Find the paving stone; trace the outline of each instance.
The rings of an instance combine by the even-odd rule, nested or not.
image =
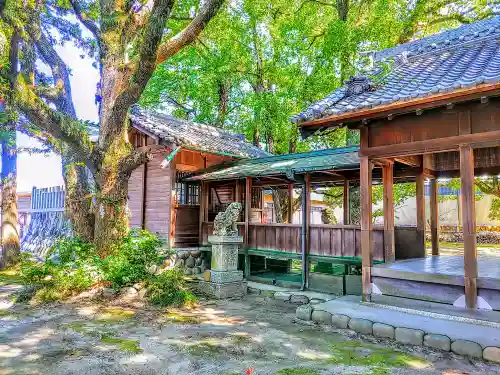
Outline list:
[[[349,320],[349,328],[359,333],[366,334],[372,334],[373,330],[373,322],[369,320],[363,319],[358,319],[354,318]]]
[[[303,306],[299,306],[296,310],[296,317],[299,319],[307,321],[310,321],[311,319],[312,314],[313,310],[312,306],[308,305],[301,305]]]
[[[290,302],[296,304],[307,304],[309,303],[309,299],[307,296],[303,295],[292,295],[290,299]]]
[[[404,344],[418,345],[422,345],[423,343],[424,332],[421,330],[397,327],[395,330],[395,340]]]
[[[318,310],[314,310],[312,313],[312,319],[313,321],[325,324],[332,324],[332,314],[326,311]]]
[[[348,326],[350,318],[349,316],[338,314],[332,314],[332,325],[336,327],[337,328],[344,329],[348,328]]]
[[[249,287],[248,288],[248,293],[251,294],[260,294],[260,289]]]
[[[373,335],[377,337],[387,338],[394,339],[395,335],[395,329],[393,326],[385,324],[379,323],[374,323],[373,326]]]
[[[483,357],[484,359],[489,361],[496,362],[500,363],[500,348],[498,347],[488,347],[483,350]]]
[[[474,342],[465,340],[455,340],[451,345],[451,350],[455,353],[461,355],[479,358],[483,357],[483,351],[480,345]]]
[[[450,351],[451,347],[451,341],[449,337],[444,335],[434,334],[428,334],[424,336],[424,345],[430,347],[435,348],[446,351]]]
[[[281,301],[289,301],[291,296],[291,294],[290,293],[282,292],[275,292],[274,295],[274,299]]]

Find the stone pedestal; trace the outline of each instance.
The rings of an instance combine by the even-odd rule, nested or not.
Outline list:
[[[210,281],[200,281],[198,285],[199,291],[210,296],[217,298],[223,298],[240,297],[246,294],[247,290],[247,286],[245,281],[243,281],[243,272],[237,270],[238,260],[238,251],[240,246],[243,242],[242,236],[214,236],[208,236],[208,240],[212,247],[212,253]]]

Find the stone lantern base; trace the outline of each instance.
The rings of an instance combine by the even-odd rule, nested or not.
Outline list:
[[[237,269],[239,245],[243,243],[243,238],[240,236],[217,236],[209,236],[208,240],[212,247],[212,256],[210,276],[210,281],[200,281],[197,288],[199,292],[218,299],[226,298],[239,297],[246,295],[247,291],[247,283],[243,279],[243,272]]]

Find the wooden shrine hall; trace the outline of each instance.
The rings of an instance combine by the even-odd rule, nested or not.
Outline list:
[[[208,246],[208,237],[212,232],[214,215],[225,208],[232,201],[241,202],[245,210],[238,224],[240,234],[244,239],[243,253],[244,257],[243,267],[247,279],[266,282],[263,276],[267,271],[278,271],[273,276],[273,282],[286,286],[296,286],[336,294],[361,294],[361,275],[348,272],[332,273],[330,264],[361,269],[361,227],[350,219],[350,191],[359,187],[360,171],[359,146],[234,161],[217,165],[198,172],[183,179],[186,184],[201,182],[200,203],[199,237],[201,246]],[[373,228],[371,239],[373,260],[378,264],[395,259],[405,259],[425,256],[425,241],[423,227],[395,227],[390,237],[382,227]],[[335,186],[342,192],[343,206],[342,224],[312,223],[312,203],[311,194],[316,190]],[[285,202],[280,203],[288,208],[282,222],[271,222],[264,217],[263,195],[266,190],[285,192]],[[392,164],[395,182],[415,181],[421,173],[420,167],[402,157]],[[372,175],[380,183],[386,177],[382,164],[378,164]],[[298,264],[299,273],[295,279],[289,277],[292,259]],[[294,211],[300,214],[293,220]]]
[[[364,75],[351,78],[346,84],[293,118],[305,137],[322,130],[346,126],[360,131],[360,150],[361,242],[363,298],[367,301],[421,306],[439,303],[474,309],[500,310],[500,257],[478,259],[476,247],[474,176],[499,175],[500,166],[500,17],[495,17],[372,54],[375,67]],[[432,256],[398,262],[395,235],[393,201],[393,185],[396,167],[399,162],[420,169],[416,177],[417,191],[417,227],[420,232],[425,230],[424,180],[429,180],[431,190],[429,215],[432,239]],[[461,185],[462,222],[464,242],[463,257],[439,256],[436,178],[459,177]],[[387,263],[378,266],[373,263],[375,251],[373,239],[376,235],[372,223],[372,186],[375,173],[374,167],[381,167],[384,190],[384,245]],[[389,64],[389,71],[377,68],[381,64]]]

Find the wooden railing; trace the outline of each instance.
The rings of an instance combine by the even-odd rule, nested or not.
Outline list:
[[[310,255],[316,255],[334,257],[361,257],[360,240],[360,227],[352,225],[335,225],[315,224],[310,226]],[[271,224],[249,223],[249,232],[248,247],[253,249],[278,251],[299,254],[302,252],[301,247],[301,234],[302,226],[299,224]],[[384,261],[384,237],[382,228],[374,228],[372,237],[373,239],[373,258],[380,261]],[[213,222],[203,222],[203,244],[208,245],[208,235],[212,234],[213,226]],[[244,223],[239,223],[238,227],[240,235],[244,236]]]

